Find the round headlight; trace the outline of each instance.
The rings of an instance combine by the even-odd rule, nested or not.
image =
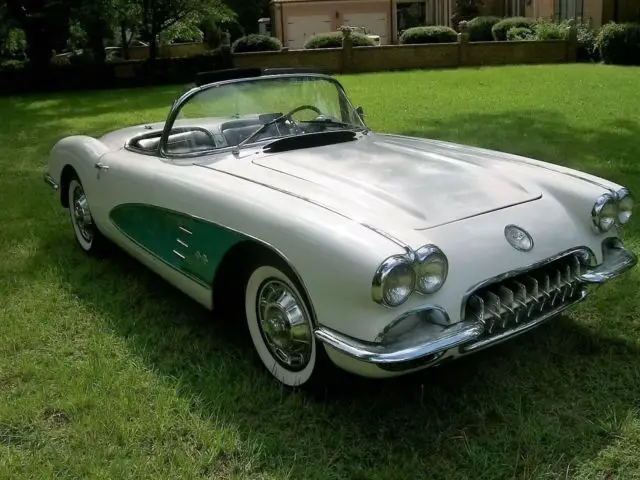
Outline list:
[[[386,306],[393,307],[399,306],[407,300],[413,291],[415,286],[416,276],[411,261],[407,258],[403,256],[393,256],[384,261],[378,269],[374,277],[372,285],[372,295],[374,300],[379,303]]]
[[[609,194],[603,194],[596,202],[592,210],[592,217],[594,225],[602,232],[608,232],[615,224],[617,219],[618,209],[616,200]]]
[[[617,216],[619,224],[624,224],[628,222],[632,216],[633,204],[633,199],[629,193],[626,189],[622,189],[616,193],[618,204],[618,211]]]
[[[431,294],[437,292],[442,286],[446,280],[448,272],[448,262],[446,257],[438,247],[431,245],[427,245],[420,248],[416,253],[416,260],[415,264],[416,276],[416,290],[424,294]]]

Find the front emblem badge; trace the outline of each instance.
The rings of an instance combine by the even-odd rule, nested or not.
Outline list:
[[[533,248],[534,244],[533,240],[530,234],[525,230],[515,225],[507,225],[504,230],[504,234],[507,241],[511,246],[517,250],[524,252],[530,251]]]

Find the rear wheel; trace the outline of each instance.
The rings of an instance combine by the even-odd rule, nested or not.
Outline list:
[[[69,213],[71,222],[77,242],[86,253],[98,255],[104,253],[106,246],[106,240],[96,227],[93,220],[86,195],[79,179],[75,175],[70,181],[67,193],[68,197]]]
[[[248,273],[245,285],[245,313],[247,325],[255,350],[266,369],[280,382],[289,387],[307,386],[318,381],[320,368],[325,363],[326,354],[322,348],[318,346],[314,336],[311,309],[302,293],[302,289],[292,272],[284,263],[272,258],[255,263]]]

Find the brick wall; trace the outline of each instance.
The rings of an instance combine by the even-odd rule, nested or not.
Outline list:
[[[197,55],[205,52],[209,47],[204,43],[178,43],[174,44],[164,45],[158,47],[158,58],[187,57]],[[149,47],[142,46],[140,47],[130,47],[129,50],[130,60],[144,60],[149,58]]]
[[[315,50],[296,50],[288,51],[233,54],[233,60],[235,67],[312,67],[331,73],[352,73],[425,68],[441,68],[465,66],[559,63],[575,61],[576,49],[576,34],[573,27],[568,40],[501,42],[469,42],[467,33],[460,34],[458,43],[406,45],[389,45],[374,47],[352,47],[346,42],[342,48]]]

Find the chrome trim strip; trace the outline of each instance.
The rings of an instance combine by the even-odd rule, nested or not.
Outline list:
[[[413,345],[409,344],[377,344],[358,340],[339,333],[326,327],[320,327],[314,332],[317,339],[329,346],[355,359],[374,364],[382,364],[387,365],[413,361],[433,355],[472,341],[479,337],[484,331],[484,327],[479,323],[459,322],[443,330],[440,335],[431,341]]]
[[[185,256],[179,252],[175,250],[172,250],[172,254],[173,253],[182,260],[185,260]]]
[[[503,342],[535,328],[556,316],[568,308],[584,300],[589,293],[588,289],[582,289],[580,297],[572,302],[561,305],[555,309],[548,312],[542,315],[531,322],[523,323],[512,329],[504,331],[497,335],[488,337],[460,348],[460,353],[471,353]]]
[[[55,191],[59,190],[59,185],[56,183],[51,175],[47,173],[47,174],[44,175],[44,182]]]
[[[175,212],[188,218],[207,222],[243,236],[247,239],[255,242],[263,247],[268,249],[285,261],[294,273],[300,282],[303,291],[309,301],[309,305],[312,324],[315,328],[317,324],[317,316],[315,308],[313,304],[309,289],[306,284],[304,279],[291,260],[278,248],[263,240],[234,228],[206,218],[179,211],[170,210],[168,208],[150,204],[140,204],[132,203],[129,205],[144,205]],[[176,268],[164,260],[155,253],[149,250],[120,228],[111,218],[111,211],[109,217],[115,227],[132,242],[152,256],[159,259],[168,266],[182,273],[188,277],[212,290],[212,285],[204,285],[200,280],[184,271]],[[184,227],[179,227],[180,230],[188,234],[193,233]]]
[[[177,242],[178,244],[186,248],[189,248],[189,245],[179,238],[178,237]]]
[[[618,276],[634,267],[638,263],[637,255],[632,251],[623,247],[619,243],[615,245],[607,245],[608,242],[604,241],[603,246],[604,261],[601,264],[580,275],[580,280],[586,283],[597,284],[601,284]]]

